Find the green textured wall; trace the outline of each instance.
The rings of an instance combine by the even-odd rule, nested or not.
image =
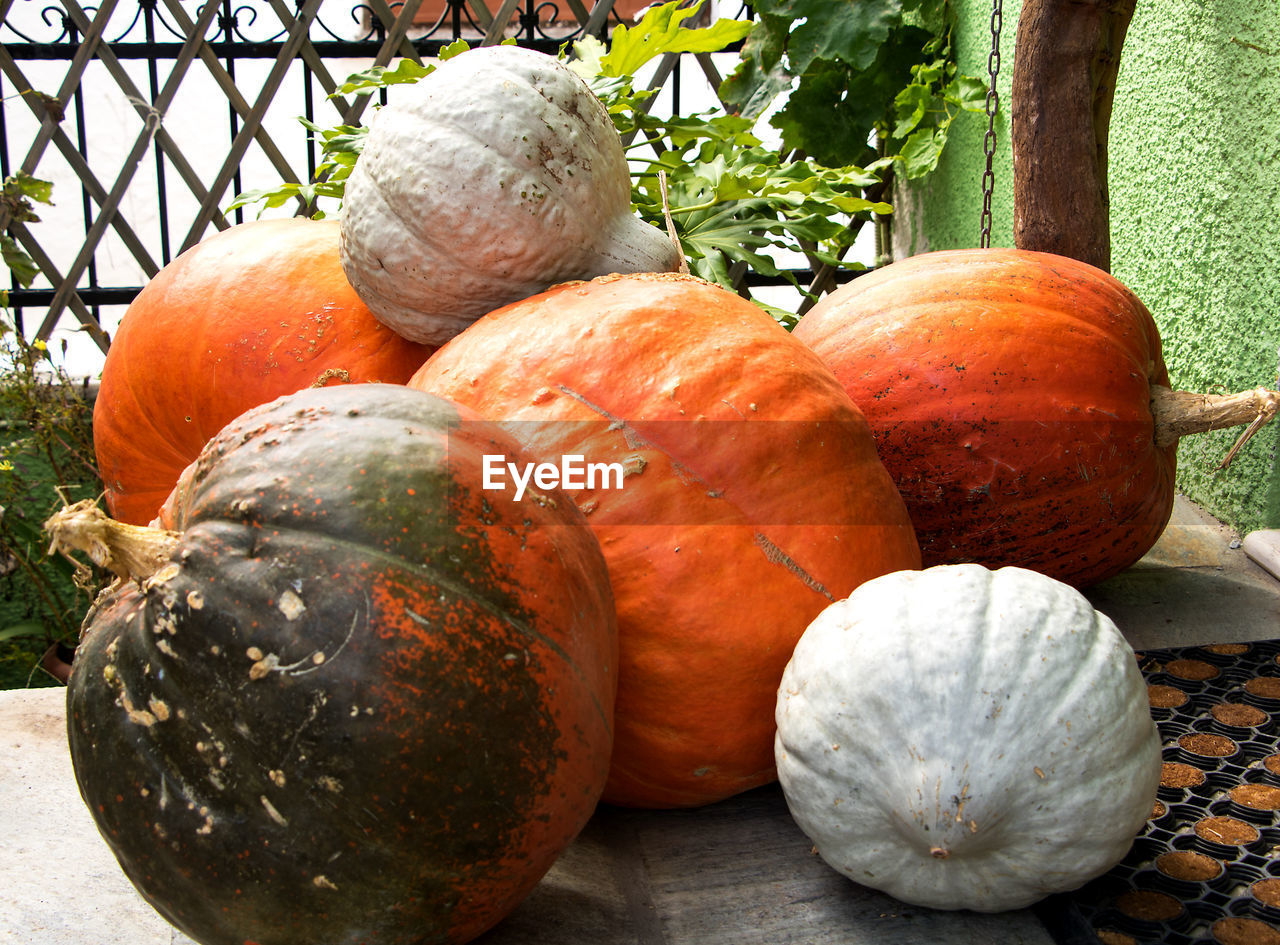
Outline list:
[[[1276,389],[1280,322],[1280,4],[1230,0],[1140,0],[1124,46],[1110,134],[1112,271],[1148,305],[1162,331],[1165,355],[1174,386],[1197,391],[1244,390],[1262,385]],[[1273,423],[1254,438],[1225,472],[1216,468],[1239,431],[1222,431],[1184,439],[1179,450],[1179,485],[1188,495],[1241,532],[1280,527],[1280,462],[1277,457],[1279,423]],[[966,114],[958,124],[938,172],[922,184],[899,189],[894,248],[898,256],[934,249],[979,245],[984,121]],[[1008,108],[1019,0],[1005,0],[1001,48],[1000,105],[992,245],[1012,246],[1012,173],[1009,153]],[[990,41],[990,2],[956,0],[958,52],[962,71],[985,76]]]

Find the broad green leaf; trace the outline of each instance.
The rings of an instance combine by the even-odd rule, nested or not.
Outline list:
[[[351,126],[343,125],[328,129],[323,129],[304,118],[297,119],[306,127],[315,133],[312,140],[318,140],[325,154],[357,154],[362,150],[368,134],[368,126]]]
[[[18,170],[4,180],[4,200],[10,204],[32,200],[47,205],[52,205],[52,182],[37,178],[22,170]]]
[[[793,26],[787,48],[792,70],[795,74],[806,74],[815,61],[841,62],[858,71],[870,69],[876,61],[881,47],[888,39],[891,33],[902,25],[902,0],[756,0],[755,6],[763,13],[785,13],[793,19]]]
[[[943,59],[937,59],[932,61],[920,64],[912,69],[915,82],[928,86],[943,80],[946,76],[949,64]]]
[[[723,102],[745,117],[758,118],[780,94],[790,88],[794,79],[783,58],[790,25],[790,20],[758,13],[755,26],[743,45],[737,67],[722,83],[718,93]]]
[[[905,178],[915,179],[926,175],[936,168],[941,153],[945,144],[947,135],[944,127],[917,129],[905,142],[900,152]]]
[[[835,63],[824,63],[803,77],[782,108],[769,121],[781,133],[784,146],[808,154],[821,163],[831,166],[864,163],[872,154],[869,141],[876,123],[883,113],[885,97],[861,95],[849,88],[850,77],[847,70]],[[894,91],[886,89],[888,96]]]
[[[352,93],[366,95],[376,90],[392,85],[414,83],[434,71],[435,67],[432,63],[421,64],[409,58],[403,58],[393,67],[376,66],[368,70],[353,74],[341,85],[336,88],[334,95],[347,95]]]
[[[893,206],[883,201],[870,201],[862,197],[844,195],[840,194],[832,194],[826,198],[829,207],[851,216],[861,213],[871,213],[884,216],[893,213]]]
[[[895,97],[894,104],[896,123],[891,135],[895,138],[903,138],[912,132],[924,118],[927,111],[933,102],[933,93],[927,85],[914,83],[907,86]]]
[[[465,52],[469,51],[471,45],[465,40],[461,39],[457,39],[452,42],[442,47],[438,54],[438,59],[443,62],[453,58]]]
[[[939,37],[939,41],[944,41],[948,26],[949,6],[950,0],[903,0],[902,6],[904,14],[910,15],[917,24]]]
[[[989,86],[985,80],[975,77],[961,74],[951,81],[943,92],[947,101],[967,111],[983,113],[986,108],[986,102]]]
[[[826,166],[864,165],[874,157],[869,141],[877,125],[882,122],[894,98],[911,80],[911,70],[928,35],[915,27],[905,27],[893,33],[890,41],[881,47],[873,68],[857,72],[840,63],[823,61],[814,64],[790,95],[787,103],[770,121],[780,131],[786,148],[801,150]]]
[[[610,76],[634,75],[650,60],[668,53],[695,53],[716,52],[746,37],[754,25],[749,21],[721,19],[706,28],[691,28],[683,26],[684,21],[696,15],[703,2],[682,9],[678,0],[672,1],[652,8],[630,29],[623,25],[615,27],[608,52],[599,58],[600,72]]]
[[[671,148],[683,150],[703,141],[725,142],[744,148],[752,148],[760,145],[760,139],[752,133],[754,122],[741,116],[719,114],[679,116],[669,118],[655,118],[642,112],[637,117],[638,126],[646,136],[659,135],[666,139]]]
[[[302,185],[295,182],[285,182],[273,188],[257,189],[243,192],[237,195],[228,205],[225,213],[261,202],[262,206],[259,210],[259,217],[263,211],[281,206],[300,197]]]
[[[4,265],[10,270],[18,284],[25,288],[30,286],[40,271],[33,259],[21,248],[13,237],[7,233],[0,233],[0,252],[3,258]]]
[[[603,59],[608,52],[608,46],[595,36],[587,35],[573,44],[574,58],[567,62],[568,67],[591,84],[598,78],[622,79],[622,76],[606,75]]]

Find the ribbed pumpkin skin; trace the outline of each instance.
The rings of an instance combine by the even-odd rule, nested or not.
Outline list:
[[[340,256],[349,280],[379,319],[410,339],[441,345],[484,313],[540,291],[557,282],[620,272],[675,271],[683,260],[679,249],[662,231],[640,219],[632,210],[629,169],[620,137],[605,108],[583,80],[554,56],[517,46],[499,45],[476,48],[446,61],[422,80],[400,89],[372,122],[362,153],[345,185]]]
[[[459,401],[501,425],[547,462],[574,453],[594,462],[618,462],[628,469],[622,487],[571,492],[599,538],[610,570],[619,615],[620,667],[614,758],[604,800],[633,807],[695,806],[721,799],[774,779],[772,706],[783,667],[804,626],[824,607],[872,576],[919,565],[918,549],[903,506],[875,453],[864,419],[817,358],[750,302],[699,279],[671,274],[637,274],[570,283],[488,314],[434,354],[409,385]]]
[[[1157,326],[1142,302],[1109,273],[1056,255],[1005,249],[938,251],[904,259],[845,285],[822,300],[802,318],[793,333],[823,358],[871,423],[879,452],[906,502],[919,537],[925,566],[973,561],[994,568],[1010,564],[1038,571],[1078,587],[1091,585],[1130,566],[1151,548],[1167,523],[1173,504],[1176,447],[1156,447],[1150,401],[1151,385],[1168,383]]]
[[[338,223],[294,218],[238,224],[200,242],[165,266],[131,303],[113,340],[106,359],[94,411],[95,446],[108,509],[117,520],[137,524],[150,523],[183,469],[221,427],[249,408],[315,384],[327,370],[346,370],[351,381],[404,382],[433,349],[409,342],[378,323],[345,279],[338,258]]]
[[[204,945],[398,945],[468,941],[500,919],[532,888],[593,811],[608,771],[617,636],[607,575],[597,542],[570,502],[528,508],[499,500],[479,490],[480,454],[517,449],[509,439],[443,401],[398,386],[369,384],[300,392],[247,413],[214,439],[166,511],[183,536],[168,565],[141,586],[130,583],[101,604],[78,650],[68,690],[68,740],[81,793],[129,878],[166,918]]]
[[[782,790],[796,822],[831,866],[851,879],[916,906],[995,912],[1027,907],[1048,895],[1075,889],[1121,862],[1152,812],[1161,775],[1161,736],[1150,715],[1147,688],[1133,651],[1113,623],[1072,588],[1025,569],[989,570],[971,563],[890,575],[868,583],[818,616],[798,642],[779,689],[777,752]]]

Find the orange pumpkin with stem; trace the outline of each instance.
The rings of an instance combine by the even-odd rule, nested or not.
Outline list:
[[[93,421],[96,454],[109,511],[119,521],[142,525],[152,520],[182,472],[214,434],[245,410],[307,387],[332,381],[403,383],[434,349],[410,342],[379,323],[357,297],[339,266],[337,222],[290,219],[241,223],[204,240],[170,262],[146,285],[129,307],[113,339],[104,365]]]
[[[1254,421],[1256,426],[1275,413],[1280,396],[1264,389],[1217,397],[1171,391],[1156,323],[1143,303],[1115,277],[1088,264],[1057,255],[1014,249],[938,251],[902,259],[839,288],[805,314],[793,332],[827,362],[875,430],[878,449],[912,514],[926,566],[967,562],[1034,569],[1081,588],[1103,580],[1136,562],[1155,544],[1170,516],[1174,499],[1176,444],[1182,435]]]

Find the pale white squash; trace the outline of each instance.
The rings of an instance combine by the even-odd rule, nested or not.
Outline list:
[[[802,636],[782,679],[777,703],[775,752],[780,780],[791,814],[827,863],[853,880],[917,906],[993,912],[1026,906],[1050,894],[1076,888],[1120,862],[1153,809],[1161,771],[1160,742],[1135,654],[1111,621],[1074,589],[1034,571],[963,564],[894,573],[872,580],[816,618]]]
[[[342,267],[358,295],[380,321],[412,341],[441,345],[482,314],[558,283],[613,273],[677,270],[682,255],[665,233],[636,217],[630,203],[630,173],[618,134],[603,106],[583,80],[552,56],[511,45],[474,49],[447,61],[415,84],[398,88],[372,121],[365,146],[345,186],[340,247]]]

